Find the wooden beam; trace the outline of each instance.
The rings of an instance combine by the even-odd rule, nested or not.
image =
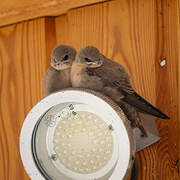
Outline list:
[[[34,104],[35,104],[43,97],[42,78],[50,61],[50,52],[55,45],[55,31],[54,20],[51,18],[38,18],[38,19],[6,27],[0,28],[0,171],[1,179],[6,180],[14,179],[23,180],[27,180],[29,179],[24,170],[21,160],[19,150],[19,140],[20,130],[25,117]],[[49,31],[47,27],[51,27],[51,31]]]
[[[63,14],[65,14],[68,10],[92,4],[105,1],[106,0],[40,0],[36,1],[18,0],[6,0],[3,4],[3,1],[0,6],[0,26],[3,26],[19,22],[44,16],[55,16]]]

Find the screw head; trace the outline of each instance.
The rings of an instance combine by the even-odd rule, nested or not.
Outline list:
[[[114,129],[112,125],[111,124],[108,126],[109,130],[113,131]]]
[[[54,161],[58,160],[57,159],[57,155],[56,154],[52,154],[50,158]]]

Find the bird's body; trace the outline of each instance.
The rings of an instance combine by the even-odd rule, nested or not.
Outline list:
[[[117,75],[118,80],[124,79],[123,80],[122,84],[126,83],[130,85],[129,77],[128,73],[126,71],[123,66],[119,65],[114,67],[114,62],[110,60],[110,62],[106,59],[105,58],[103,63],[100,67],[94,68],[89,68],[85,66],[83,66],[77,63],[73,63],[71,71],[71,75],[72,87],[78,87],[92,89],[96,91],[98,91],[108,96],[113,100],[119,105],[126,115],[130,122],[132,127],[137,127],[142,131],[143,135],[147,136],[147,134],[142,125],[141,120],[137,111],[135,108],[129,105],[125,102],[124,102],[120,100],[124,98],[124,96],[121,92],[121,91],[108,81],[109,78],[113,78],[117,79],[114,76],[117,70],[120,71]],[[127,88],[123,87],[128,91],[131,91],[131,88],[129,86]],[[101,77],[105,72],[106,76]]]
[[[44,95],[46,96],[61,89],[71,87],[72,85],[70,79],[70,68],[66,69],[60,71],[55,69],[51,66],[52,67],[49,67],[45,74],[44,78],[43,79]]]
[[[79,66],[78,64],[74,63],[72,66],[71,75],[72,79],[71,77],[72,85],[74,87],[89,88],[91,89],[94,83],[95,84],[97,85],[94,88],[94,90],[100,91],[103,87],[103,82],[100,81],[100,78],[96,77],[92,77],[88,74],[87,69],[87,68],[83,66]]]
[[[63,45],[62,45],[55,47],[52,53],[51,60],[51,65],[46,72],[43,78],[44,95],[46,96],[52,93],[62,89],[65,88],[72,87],[70,75],[72,63],[73,62],[75,58],[76,52],[72,47]]]
[[[80,87],[92,89],[103,93],[108,96],[116,102],[122,109],[131,123],[132,126],[136,126],[142,131],[143,135],[147,135],[145,130],[142,125],[139,116],[138,111],[144,112],[161,118],[169,118],[159,110],[153,106],[140,96],[136,93],[131,84],[129,75],[125,68],[121,65],[108,59],[104,56],[100,54],[96,48],[90,46],[83,49],[77,54],[71,70],[71,79],[73,87]]]

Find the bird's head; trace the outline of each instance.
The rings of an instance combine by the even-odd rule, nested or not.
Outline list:
[[[103,61],[101,57],[101,55],[98,49],[92,46],[85,46],[87,47],[83,48],[77,53],[76,58],[76,62],[87,67],[92,68],[100,67],[102,65]]]
[[[54,69],[59,70],[67,69],[71,67],[73,62],[75,59],[76,53],[75,49],[70,46],[62,45],[58,45],[60,46],[55,47],[52,52],[51,59],[51,65]]]

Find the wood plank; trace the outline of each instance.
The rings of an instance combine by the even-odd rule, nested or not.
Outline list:
[[[178,45],[177,43],[178,47],[178,52],[180,52],[180,14],[179,12],[178,21],[178,37],[177,35],[178,41]],[[178,101],[178,117],[179,121],[178,122],[178,127],[180,131],[180,92],[178,92],[178,98],[179,96]],[[179,91],[180,87],[180,57],[178,57],[178,87],[177,87]],[[180,13],[180,0],[178,0],[178,7]],[[177,164],[179,172],[178,170],[179,173],[180,171],[180,166],[179,161]],[[180,158],[180,142],[179,144],[179,160]]]
[[[75,8],[92,4],[105,1],[106,0],[85,0],[87,1],[81,0],[38,0],[34,1],[28,0],[8,0],[1,2],[0,9],[0,26],[2,26],[19,22],[44,16],[55,16],[64,14],[69,10]]]
[[[137,158],[139,167],[139,180],[144,180],[155,179],[159,180],[170,179],[179,179],[178,168],[177,170],[179,154],[179,136],[177,132],[179,132],[178,119],[178,89],[177,78],[179,54],[177,50],[179,41],[178,43],[177,37],[179,32],[178,21],[178,0],[172,1],[168,0],[164,1],[149,0],[117,1],[107,2],[100,4],[77,9],[78,10],[73,10],[68,13],[69,33],[71,44],[73,44],[75,48],[79,49],[84,46],[89,45],[93,45],[100,49],[101,52],[110,58],[124,65],[130,72],[135,89],[148,100],[153,104],[159,107],[171,117],[171,121],[157,120],[158,127],[161,138],[160,142],[153,145],[145,149],[137,154]],[[166,57],[167,63],[165,67],[160,67],[159,60],[164,57]]]
[[[162,174],[164,178],[171,179],[178,179],[180,178],[178,174],[179,170],[179,133],[180,129],[179,124],[178,109],[179,102],[178,99],[179,95],[178,82],[178,75],[179,71],[178,67],[178,63],[180,59],[179,49],[179,44],[180,42],[177,37],[180,31],[179,20],[179,6],[178,1],[163,0],[165,1],[158,1],[156,6],[157,10],[157,28],[156,58],[156,76],[157,102],[157,106],[162,108],[170,115],[171,119],[165,123],[161,121],[159,121],[158,125],[162,139],[157,145],[158,157],[159,160],[156,169],[158,171]],[[166,59],[166,66],[160,67],[158,61],[162,59]],[[164,171],[165,167],[170,167]]]
[[[56,39],[56,27],[55,18],[53,17],[49,17],[47,18],[46,16],[45,21],[45,38],[46,54],[46,68],[47,70],[50,65],[51,59],[51,54],[52,50],[55,46],[57,44]]]
[[[52,34],[46,31],[47,22],[53,28],[49,20],[44,18],[39,19],[15,25],[7,26],[9,27],[0,28],[0,125],[0,169],[1,179],[6,180],[18,179],[21,180],[29,179],[27,175],[24,170],[20,157],[19,148],[19,136],[21,127],[25,117],[34,104],[38,102],[43,96],[42,84],[41,83],[42,77],[46,69],[49,58],[47,52],[47,44],[52,44],[48,38],[44,38]],[[56,42],[53,40],[54,36],[51,36],[52,41]]]
[[[68,19],[66,15],[62,15],[62,16],[57,17],[55,21],[56,25],[56,44],[58,45],[63,44],[67,45],[71,45],[71,40],[70,42],[69,37],[70,39],[69,34]]]

